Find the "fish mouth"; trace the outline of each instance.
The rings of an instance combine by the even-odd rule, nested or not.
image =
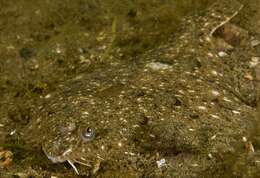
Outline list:
[[[47,153],[44,148],[43,149],[42,147],[43,151],[47,157],[48,159],[52,161],[52,163],[62,163],[67,161],[71,166],[77,175],[79,175],[79,171],[78,170],[74,164],[72,160],[68,159],[67,159],[65,155],[73,150],[69,149],[62,153],[62,155],[58,156],[53,156]]]
[[[62,163],[68,160],[68,159],[67,155],[72,152],[72,149],[70,148],[66,150],[60,155],[55,156],[47,152],[44,148],[43,146],[42,149],[44,153],[47,157],[48,159],[52,161],[52,163]]]
[[[77,163],[85,166],[92,167],[92,166],[87,163],[86,163],[82,161],[71,159],[69,159],[67,155],[72,152],[72,149],[70,148],[65,151],[60,155],[56,156],[54,156],[46,152],[47,151],[43,148],[42,147],[43,152],[44,152],[48,159],[52,161],[52,163],[59,163],[68,162],[78,176],[79,174],[79,172],[77,168],[74,164],[75,163]],[[83,160],[85,161],[86,160],[82,159]]]
[[[46,153],[47,158],[53,162],[54,163],[62,163],[68,160],[66,160],[66,158],[65,160],[63,156],[55,156],[47,155]]]

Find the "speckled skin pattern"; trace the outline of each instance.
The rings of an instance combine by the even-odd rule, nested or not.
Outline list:
[[[174,154],[186,152],[200,154],[215,152],[220,146],[222,150],[228,149],[230,143],[225,143],[225,137],[234,137],[245,132],[244,123],[254,109],[244,102],[243,97],[236,88],[233,78],[239,78],[241,73],[248,72],[234,61],[239,57],[228,54],[224,57],[220,57],[214,43],[212,33],[231,19],[241,10],[242,5],[235,1],[230,0],[226,1],[217,1],[202,14],[184,19],[180,35],[166,44],[144,54],[138,62],[124,62],[105,65],[87,74],[83,74],[62,84],[56,92],[45,96],[44,102],[39,109],[37,119],[31,124],[31,128],[37,128],[29,132],[39,135],[43,150],[52,162],[60,162],[69,161],[91,166],[98,160],[102,162],[113,162],[118,164],[141,156],[143,148],[160,152],[171,150]],[[82,131],[89,127],[95,131],[95,138],[85,141],[81,138]],[[253,93],[254,88],[252,83],[241,80],[243,90],[247,93]],[[151,62],[157,62],[168,66],[161,70],[149,67]],[[222,68],[223,62],[232,63],[230,68]],[[230,125],[237,128],[237,133],[230,129]],[[205,135],[206,131],[210,131],[211,135]],[[223,81],[223,76],[227,76]],[[182,171],[181,167],[177,170]]]

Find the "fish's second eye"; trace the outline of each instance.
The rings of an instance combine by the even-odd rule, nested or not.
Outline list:
[[[94,129],[90,128],[92,127],[88,127],[84,129],[81,131],[81,137],[84,142],[87,142],[93,140],[95,137],[95,133]]]

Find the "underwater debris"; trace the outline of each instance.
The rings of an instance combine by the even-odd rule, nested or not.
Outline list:
[[[0,147],[0,169],[2,169],[6,168],[10,166],[13,160],[13,153],[11,151],[2,149]]]

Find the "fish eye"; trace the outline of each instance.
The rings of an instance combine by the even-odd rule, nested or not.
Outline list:
[[[81,134],[80,134],[83,141],[86,142],[93,140],[95,137],[95,132],[93,128],[89,127],[86,128],[81,131]]]

